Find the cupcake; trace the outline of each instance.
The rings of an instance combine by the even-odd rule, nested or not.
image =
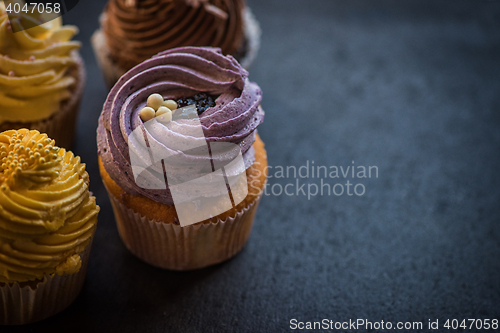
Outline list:
[[[208,46],[221,48],[223,54],[230,54],[236,57],[245,68],[249,67],[256,55],[260,44],[260,27],[244,0],[110,0],[107,5],[100,19],[101,29],[96,31],[92,38],[92,44],[106,82],[110,87],[128,70],[156,54],[168,49],[185,46]]]
[[[99,208],[94,197],[89,193],[89,177],[80,159],[64,149],[55,146],[55,141],[35,130],[20,129],[7,131],[0,133],[0,155],[1,159],[0,174],[0,324],[25,324],[41,320],[57,313],[69,306],[80,292],[84,281],[92,240],[96,227]]]
[[[255,214],[266,181],[267,158],[263,143],[257,133],[257,126],[263,121],[264,113],[261,107],[262,92],[258,86],[248,80],[248,72],[231,56],[225,56],[217,48],[182,47],[163,52],[145,61],[125,74],[112,89],[104,105],[97,131],[97,137],[100,172],[112,204],[119,233],[126,247],[135,255],[151,265],[172,270],[187,270],[201,268],[227,260],[240,251],[249,237]]]
[[[81,43],[70,40],[79,30],[73,26],[62,26],[60,17],[44,24],[34,27],[40,18],[35,16],[30,13],[12,14],[7,15],[3,3],[0,2],[0,131],[23,128],[35,129],[47,134],[56,141],[60,147],[69,147],[73,140],[78,109],[84,86],[85,76],[84,65],[78,53]]]

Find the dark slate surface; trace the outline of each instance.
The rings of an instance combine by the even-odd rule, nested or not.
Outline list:
[[[300,166],[313,159],[316,166],[378,166],[379,175],[370,179],[324,179],[328,184],[363,183],[367,192],[362,196],[286,196],[266,196],[261,203],[249,243],[237,257],[222,265],[187,273],[163,271],[144,264],[129,253],[119,239],[110,205],[98,173],[95,140],[98,115],[107,94],[89,43],[104,2],[86,0],[66,16],[66,21],[81,27],[82,53],[88,68],[88,83],[79,121],[78,136],[74,150],[86,162],[91,176],[91,186],[102,209],[85,287],[75,303],[62,313],[42,322],[20,328],[0,328],[4,332],[290,332],[290,320],[311,321],[327,318],[336,321],[362,318],[384,322],[440,320],[440,329],[447,318],[500,318],[500,130],[500,1],[406,1],[248,0],[263,28],[262,49],[251,71],[251,79],[259,83],[264,92],[265,123],[259,128],[272,166]],[[295,179],[269,179],[269,185],[295,183]],[[300,183],[320,184],[321,179],[299,179]]]

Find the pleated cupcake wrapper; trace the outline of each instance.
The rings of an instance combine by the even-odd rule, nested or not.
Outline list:
[[[244,246],[250,234],[254,218],[261,196],[257,197],[252,203],[234,216],[215,223],[206,224],[200,223],[183,227],[179,225],[151,220],[137,213],[123,204],[108,191],[114,211],[120,236],[127,248],[136,256],[151,265],[165,269],[176,270],[190,270],[204,267],[225,261],[237,254]]]
[[[103,75],[104,80],[107,86],[110,90],[118,80],[126,71],[122,69],[116,64],[112,61],[110,56],[109,49],[107,44],[106,37],[101,29],[95,31],[91,38],[91,43],[99,66]]]
[[[92,36],[91,41],[98,64],[103,74],[104,80],[108,87],[111,89],[121,76],[127,72],[111,60],[110,54],[105,35],[101,29],[95,31]],[[249,69],[257,54],[260,47],[261,37],[261,30],[258,22],[249,7],[246,7],[243,12],[244,26],[244,34],[247,41],[247,50],[244,56],[239,61],[243,68]],[[106,19],[106,15],[102,14],[100,20],[101,22]]]
[[[36,322],[42,320],[58,313],[67,308],[76,298],[80,292],[84,284],[91,247],[92,240],[81,255],[82,265],[78,272],[70,275],[65,275],[51,274],[45,275],[41,282],[34,288],[28,285],[22,286],[18,283],[7,283],[0,285],[0,325],[21,325]]]
[[[57,146],[65,148],[70,148],[73,142],[77,117],[81,99],[83,94],[85,83],[85,69],[83,61],[76,51],[71,55],[77,60],[78,66],[72,70],[72,76],[76,78],[77,85],[72,93],[72,97],[62,105],[60,110],[56,111],[53,115],[48,118],[37,121],[29,122],[4,122],[0,123],[0,132],[8,130],[24,128],[35,129],[42,133],[46,133],[50,138],[55,140]]]
[[[249,7],[246,7],[243,13],[244,21],[244,32],[246,40],[247,46],[247,50],[245,54],[239,61],[242,67],[248,70],[251,66],[255,59],[260,48],[261,38],[261,29],[259,23]]]

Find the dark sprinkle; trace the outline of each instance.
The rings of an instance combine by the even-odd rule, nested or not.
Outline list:
[[[176,100],[179,108],[194,104],[196,105],[198,115],[200,115],[209,108],[216,106],[215,101],[217,97],[204,93],[200,93],[193,96],[181,98]]]

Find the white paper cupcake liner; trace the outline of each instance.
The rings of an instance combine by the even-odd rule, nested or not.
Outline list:
[[[242,67],[249,70],[256,57],[259,50],[260,49],[261,37],[262,32],[259,23],[249,7],[246,7],[243,13],[244,21],[244,32],[246,40],[247,45],[247,49],[244,55],[239,61]]]
[[[35,129],[42,133],[46,133],[50,138],[55,140],[57,146],[65,148],[70,148],[73,142],[76,124],[80,103],[84,90],[86,78],[85,67],[82,59],[78,53],[74,52],[72,55],[78,63],[77,67],[71,69],[70,73],[75,77],[77,83],[70,99],[62,104],[61,109],[48,118],[32,122],[6,122],[0,123],[0,132],[8,130],[25,128],[30,129]]]
[[[91,38],[91,43],[100,69],[103,75],[104,80],[107,86],[111,89],[121,76],[125,74],[126,70],[122,69],[116,64],[112,61],[110,55],[109,50],[104,32],[100,28],[94,32]],[[101,16],[101,22],[103,19]]]
[[[121,76],[127,72],[127,70],[120,68],[111,58],[105,34],[101,29],[97,29],[91,37],[91,43],[99,66],[102,72],[106,85],[111,89]],[[248,70],[253,62],[257,54],[260,47],[261,35],[261,30],[258,22],[249,7],[246,7],[243,12],[244,26],[244,33],[246,41],[246,52],[239,60],[240,64],[246,69]],[[99,21],[103,22],[106,18],[106,14],[102,14]]]
[[[81,255],[82,265],[80,269],[77,273],[69,275],[48,274],[37,284],[35,288],[24,283],[4,283],[0,284],[0,325],[21,325],[31,323],[42,320],[58,313],[67,308],[76,298],[80,292],[84,284],[92,240]]]
[[[113,207],[120,237],[126,246],[135,256],[152,265],[160,268],[174,270],[189,270],[201,268],[225,261],[237,254],[243,247],[247,241],[250,234],[254,218],[261,196],[233,217],[229,217],[222,221],[215,223],[206,224],[200,223],[183,227],[179,225],[150,220],[134,211],[123,204],[108,191],[109,196]]]

